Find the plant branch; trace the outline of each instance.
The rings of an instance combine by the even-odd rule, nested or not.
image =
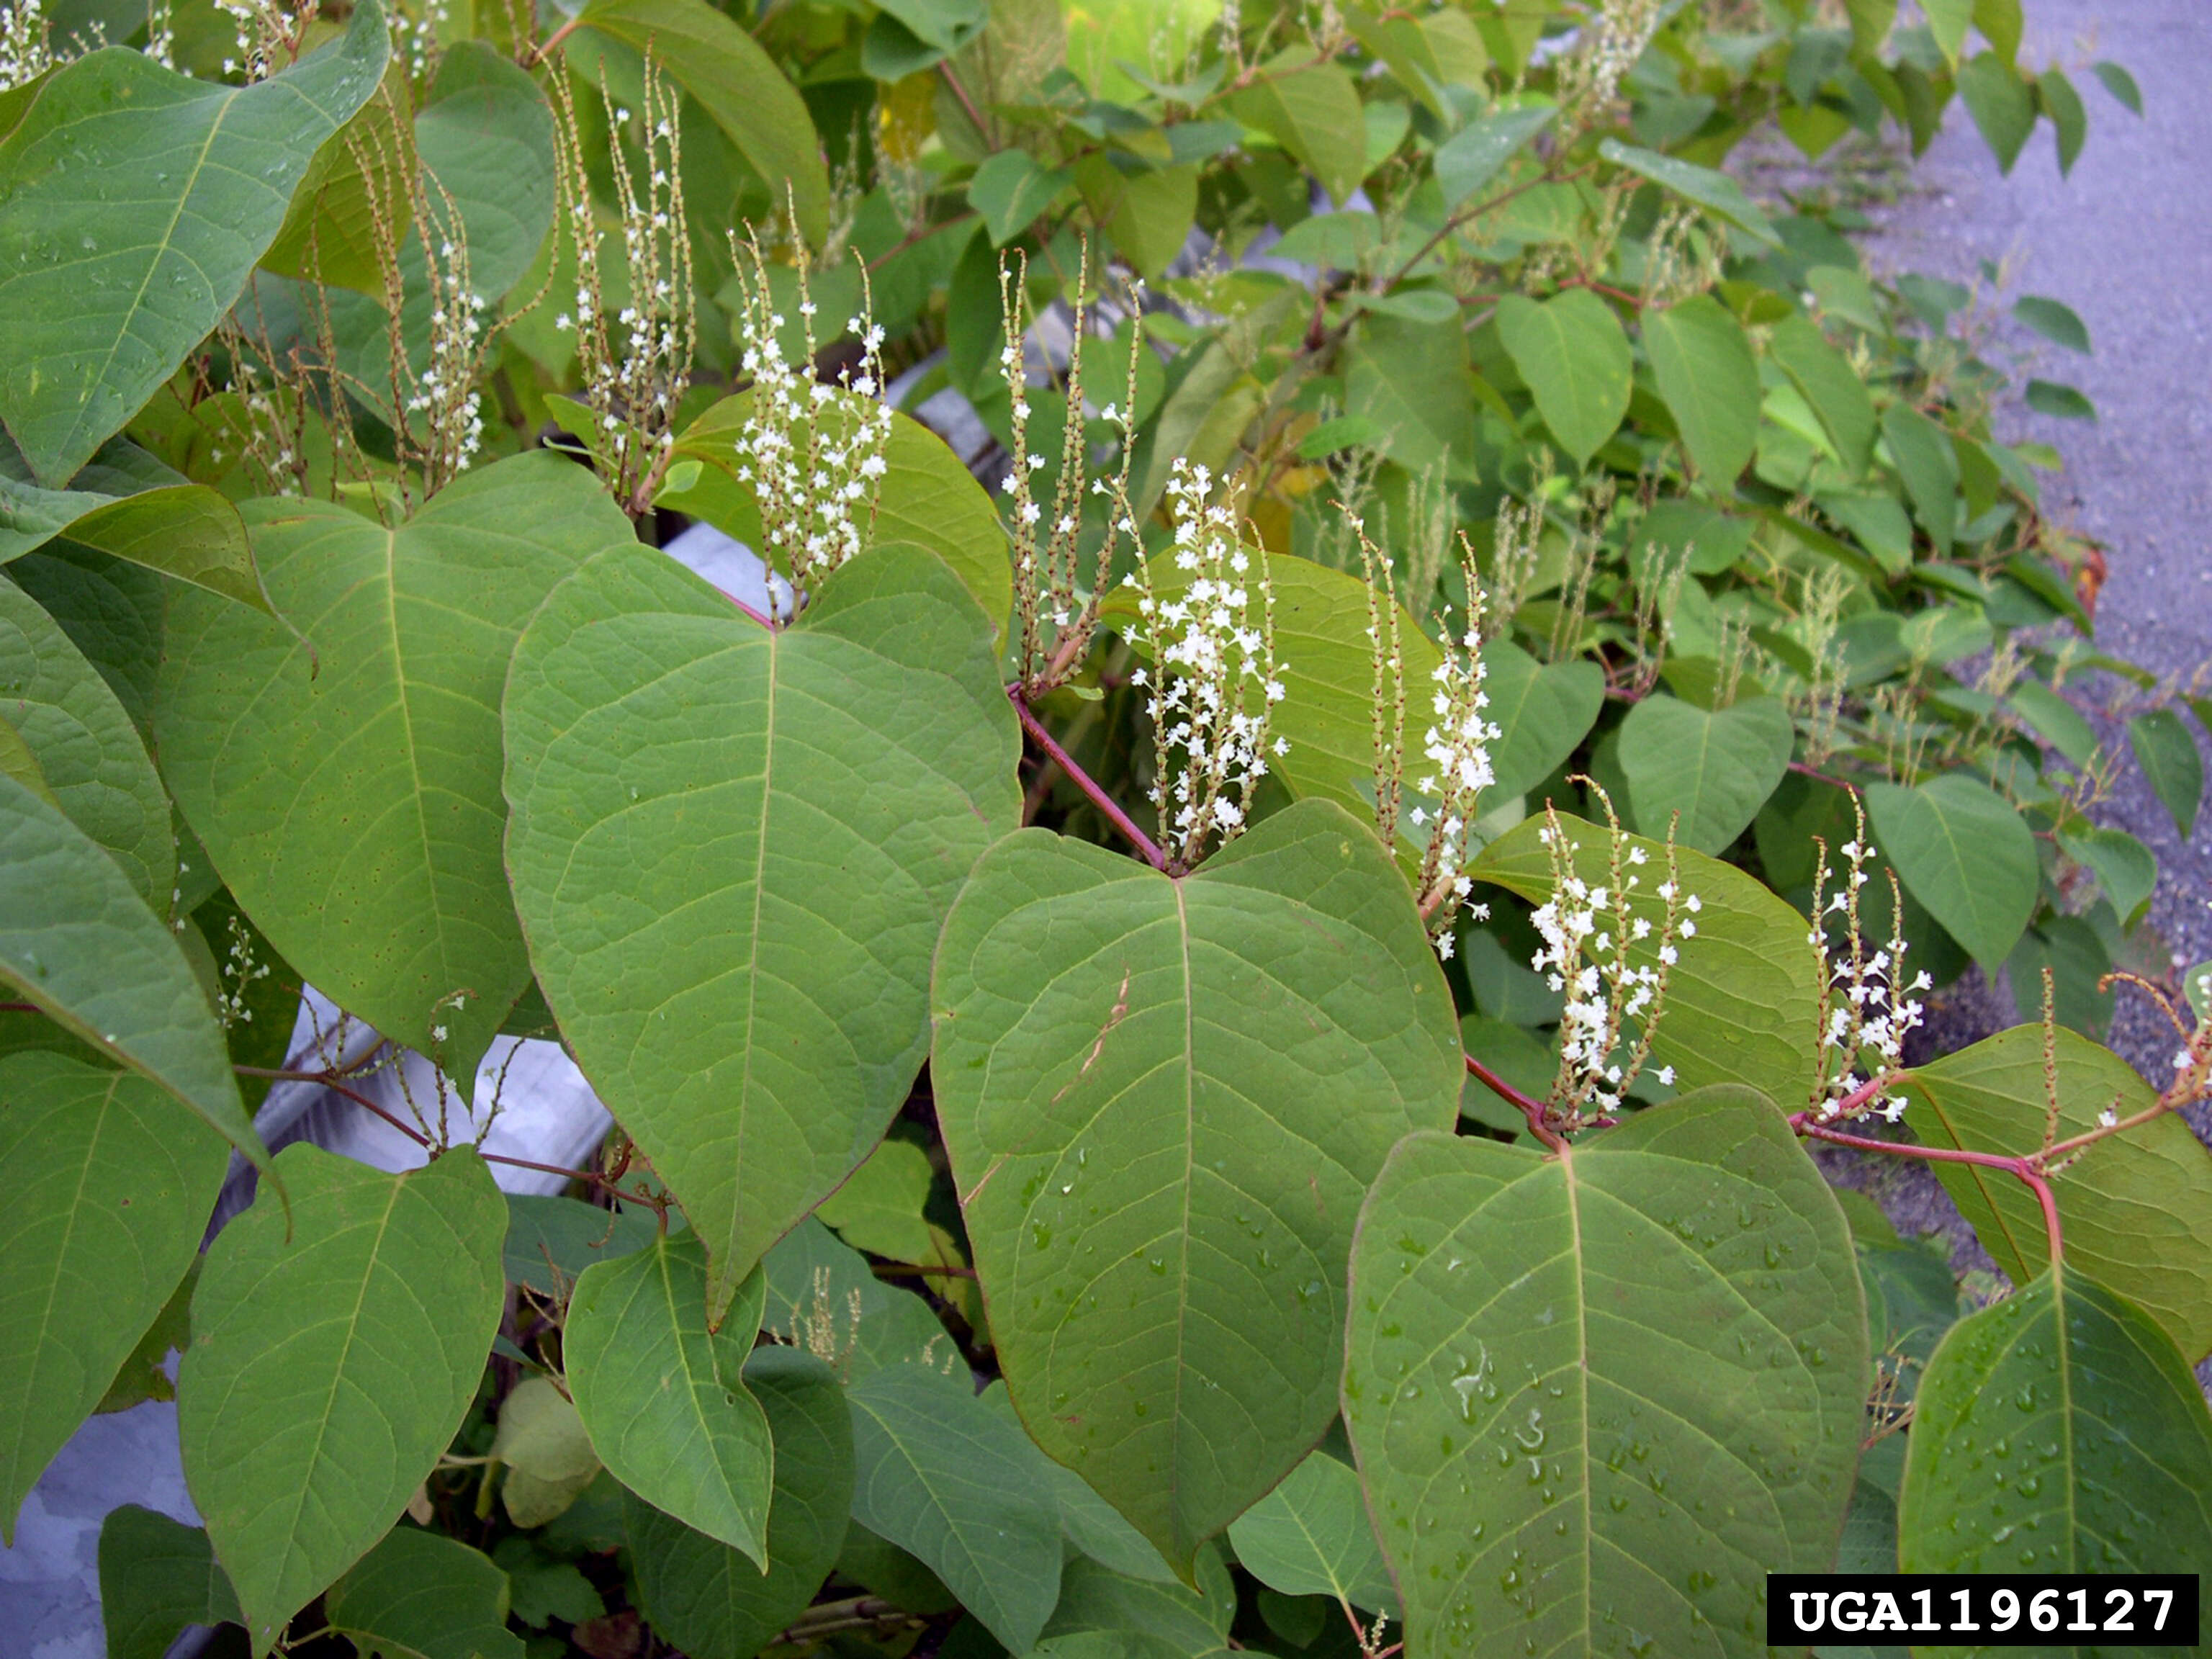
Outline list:
[[[1030,709],[1019,685],[1007,687],[1007,693],[1024,731],[1048,758],[1056,764],[1154,868],[1165,872],[1169,864],[1164,854],[1093,779],[1055,741]]]
[[[564,23],[538,47],[535,48],[530,56],[529,64],[532,68],[542,63],[574,30],[580,25],[583,20],[580,14]]]
[[[2003,1170],[2015,1176],[2034,1193],[2044,1218],[2051,1261],[2055,1264],[2063,1259],[2063,1233],[2054,1194],[2040,1155],[2020,1156],[1983,1152],[1964,1148],[1945,1148],[1881,1140],[1833,1129],[1813,1120],[1809,1112],[1793,1115],[1790,1124],[1800,1134],[1863,1151],[1937,1163],[1961,1164]]]
[[[1553,1151],[1563,1151],[1566,1143],[1546,1121],[1546,1105],[1517,1089],[1469,1054],[1462,1055],[1468,1072],[1493,1092],[1523,1113],[1532,1134]]]

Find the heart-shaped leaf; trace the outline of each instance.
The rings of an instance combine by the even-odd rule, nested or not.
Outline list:
[[[1876,844],[1893,865],[1903,884],[1952,937],[1990,972],[2009,954],[2032,915],[2040,891],[2040,864],[2033,834],[2014,810],[1980,781],[1959,774],[1945,774],[1912,787],[1875,782],[1864,793]]]
[[[641,1599],[653,1629],[694,1659],[750,1659],[806,1608],[835,1564],[847,1534],[855,1477],[853,1417],[836,1376],[823,1362],[803,1352],[769,1344],[757,1350],[744,1363],[743,1381],[765,1413],[774,1445],[774,1484],[765,1534],[769,1568],[764,1574],[752,1559],[627,1494],[623,1515]]]
[[[159,1087],[132,1073],[97,1068],[57,1053],[29,1051],[0,1057],[0,1166],[36,1174],[17,1193],[0,1237],[0,1538],[12,1538],[18,1507],[50,1460],[99,1403],[136,1344],[193,1262],[228,1164],[227,1146]]]
[[[1370,835],[1330,803],[1308,800],[1275,815],[1179,881],[1099,848],[1030,830],[986,854],[948,921],[938,958],[933,1082],[1009,1390],[1039,1443],[1114,1504],[1176,1567],[1293,1467],[1328,1426],[1340,1353],[1342,1271],[1360,1193],[1400,1135],[1454,1122],[1462,1067],[1449,996],[1401,878]]]
[[[1482,647],[1488,719],[1500,732],[1491,745],[1495,781],[1489,798],[1501,800],[1534,788],[1565,761],[1595,724],[1604,700],[1604,674],[1596,664],[1581,659],[1541,664],[1508,638],[1498,637]]]
[[[246,509],[270,592],[307,639],[270,618],[195,592],[173,595],[154,716],[165,774],[176,800],[231,890],[288,962],[346,1009],[466,1077],[531,976],[501,863],[499,701],[515,637],[548,590],[601,548],[635,541],[628,522],[585,470],[542,451],[469,472],[395,530],[331,503],[261,500]]]
[[[1239,119],[1273,137],[1302,167],[1311,172],[1339,206],[1349,200],[1365,175],[1367,131],[1357,87],[1347,70],[1310,51],[1293,48],[1272,59],[1248,89],[1231,97],[1231,106]]]
[[[2063,1264],[1952,1328],[1930,1360],[1916,1396],[1898,1511],[1899,1568],[1907,1572],[2057,1573],[2212,1572],[2212,1414],[2182,1355],[2154,1322],[2118,1294]]]
[[[392,1526],[447,1447],[475,1394],[505,1298],[500,1258],[506,1207],[484,1163],[471,1148],[453,1149],[412,1174],[386,1174],[301,1142],[285,1149],[273,1164],[287,1202],[258,1201],[224,1229],[207,1255],[192,1307],[192,1341],[178,1378],[179,1423],[187,1485],[239,1598],[255,1651],[264,1653],[295,1613],[368,1551]]]
[[[1753,696],[1724,709],[1707,710],[1670,695],[1652,695],[1635,704],[1620,729],[1620,763],[1628,785],[1627,814],[1639,832],[1662,839],[1677,814],[1677,844],[1713,855],[1723,852],[1749,824],[1786,773],[1795,742],[1795,726],[1785,706],[1777,698]]]
[[[358,1652],[410,1659],[524,1659],[523,1639],[506,1628],[510,1591],[508,1576],[487,1556],[453,1538],[410,1526],[392,1530],[331,1589],[327,1602],[330,1626],[352,1640]]]
[[[1855,477],[1865,471],[1877,431],[1877,416],[1864,385],[1846,358],[1826,340],[1818,325],[1804,317],[1790,317],[1776,325],[1768,336],[1767,351],[1814,411],[1850,472]]]
[[[905,1097],[926,1050],[929,957],[954,892],[981,850],[1018,818],[1017,723],[998,680],[988,623],[949,568],[920,549],[878,546],[825,581],[795,626],[771,633],[665,556],[633,545],[594,560],[549,599],[517,647],[507,701],[510,870],[539,981],[583,1070],[669,1184],[710,1251],[709,1315],[715,1322],[758,1258],[867,1156]]]
[[[58,70],[0,145],[0,175],[10,182],[0,214],[0,413],[39,483],[58,489],[137,411],[228,311],[252,267],[280,231],[290,198],[315,151],[378,88],[390,45],[383,8],[370,0],[356,7],[346,35],[275,77],[241,88],[188,78],[127,47],[100,50]]]
[[[1613,434],[1628,408],[1632,384],[1632,353],[1618,318],[1606,301],[1584,288],[1563,290],[1540,303],[1514,294],[1499,302],[1496,316],[1499,337],[1551,433],[1577,465],[1583,465]]]
[[[1748,1089],[1711,1089],[1638,1114],[1624,1125],[1553,1157],[1473,1137],[1410,1136],[1393,1155],[1369,1196],[1353,1259],[1345,1418],[1405,1605],[1409,1651],[1483,1655],[1534,1643],[1540,1651],[1765,1654],[1765,1574],[1829,1568],[1857,1460],[1869,1368],[1863,1295],[1847,1228],[1834,1199],[1773,1103]]]
[[[2133,718],[2128,723],[2128,741],[2155,794],[2166,806],[2185,842],[2192,835],[2205,784],[2204,763],[2193,736],[2177,712],[2169,708],[2149,710]]]
[[[765,1534],[773,1484],[769,1425],[759,1404],[737,1379],[759,1330],[765,1295],[765,1276],[754,1273],[729,1304],[721,1328],[711,1334],[705,1324],[707,1255],[696,1235],[686,1232],[586,1270],[569,1302],[562,1350],[574,1402],[599,1459],[625,1487],[687,1526],[744,1553],[766,1569]]]
[[[1357,1474],[1328,1450],[1312,1452],[1279,1486],[1232,1523],[1229,1534],[1239,1563],[1270,1588],[1287,1595],[1330,1595],[1346,1607],[1396,1614],[1399,1597],[1376,1540]]]
[[[1749,462],[1757,440],[1761,393],[1757,363],[1741,324],[1709,295],[1696,295],[1662,309],[1645,310],[1643,318],[1644,341],[1658,387],[1696,471],[1710,487],[1725,493]]]

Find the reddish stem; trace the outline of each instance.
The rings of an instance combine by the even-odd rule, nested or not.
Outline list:
[[[2063,1234],[2054,1193],[2036,1158],[1984,1152],[1961,1148],[1945,1148],[1881,1140],[1836,1130],[1814,1121],[1808,1112],[1792,1116],[1790,1124],[1799,1133],[1858,1150],[1938,1163],[1961,1164],[2003,1170],[2024,1182],[2035,1194],[2044,1218],[2051,1259],[2054,1264],[2063,1258]]]
[[[1057,764],[1150,865],[1164,872],[1169,867],[1165,854],[1051,736],[1030,708],[1018,684],[1007,687],[1007,695],[1026,733],[1049,758]]]
[[[1565,1142],[1546,1121],[1544,1103],[1518,1090],[1469,1054],[1463,1056],[1468,1072],[1500,1097],[1521,1110],[1528,1124],[1531,1133],[1553,1151],[1564,1151]]]

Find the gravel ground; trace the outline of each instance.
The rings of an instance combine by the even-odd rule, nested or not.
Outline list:
[[[2037,373],[2080,386],[2100,411],[2095,423],[2046,418],[2016,407],[2000,415],[2001,436],[2045,440],[2062,451],[2068,466],[2044,484],[2046,511],[2104,544],[2111,571],[2097,611],[2099,647],[2185,684],[2212,658],[2212,178],[2200,159],[2212,150],[2212,8],[2203,0],[2031,0],[2025,61],[2063,64],[2091,110],[2091,135],[2069,178],[2061,179],[2047,123],[2004,178],[1959,105],[1895,201],[1868,210],[1880,227],[1865,248],[1878,271],[1916,270],[1972,284],[1984,259],[2004,270],[2007,295],[2045,294],[2072,307],[2087,325],[2096,352],[2086,358],[2051,347],[2005,319],[1995,343],[2035,362]],[[2161,868],[2149,921],[2175,965],[2212,957],[2212,811],[2206,811],[2188,845],[2131,763],[2098,814],[2151,847]],[[1871,1171],[1838,1162],[1831,1177],[1875,1190],[1903,1231],[1944,1232],[1960,1269],[1991,1267],[1925,1166]],[[1926,1033],[1931,1049],[1957,1048],[2014,1021],[2011,999],[1972,976],[1939,1006]],[[2124,992],[2112,1044],[2156,1084],[2171,1077],[2172,1033],[2153,1010]],[[2124,64],[2142,87],[2145,117],[2138,121],[2080,69],[2102,57]],[[2201,1137],[2212,1125],[2202,1107],[2194,1118]]]

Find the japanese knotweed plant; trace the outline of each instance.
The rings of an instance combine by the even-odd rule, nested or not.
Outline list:
[[[1771,1571],[2212,1571],[2212,1423],[2190,1370],[2212,1346],[2212,1167],[2180,1115],[2212,1079],[2211,969],[2172,978],[2147,916],[2156,861],[2095,811],[2126,750],[2188,835],[2202,796],[2203,685],[2156,681],[2091,643],[2103,555],[2038,506],[2051,451],[1998,436],[2013,386],[2045,413],[2094,412],[1996,331],[1996,292],[1864,269],[1851,181],[1928,141],[1954,94],[2008,167],[2046,120],[2069,167],[2087,125],[2076,64],[2028,62],[2018,5],[1346,4],[1210,10],[592,0],[546,31],[525,7],[113,7],[15,0],[0,36],[0,1160],[20,1177],[0,1241],[0,1534],[88,1415],[172,1396],[198,1526],[124,1507],[100,1540],[111,1652],[156,1654],[185,1625],[235,1625],[254,1654],[769,1653],[1753,1655]],[[521,1121],[516,1036],[558,1042],[617,1126],[579,1168],[492,1147]],[[1842,1182],[1898,1157],[1930,1163],[1998,1270],[1967,1279]],[[272,1082],[386,1121],[412,1167],[389,1171],[255,1127]],[[1925,1052],[1924,1005],[1973,964],[2006,975],[2027,1024],[1949,1054]],[[2123,991],[2172,1023],[2172,1069],[2147,1083],[2098,1042]],[[1823,182],[1782,200],[1729,157],[1753,133],[1795,145]],[[760,556],[760,581],[726,594],[661,548],[697,550],[702,525]],[[2088,345],[2071,310],[2030,295],[2010,314],[2059,350]]]

